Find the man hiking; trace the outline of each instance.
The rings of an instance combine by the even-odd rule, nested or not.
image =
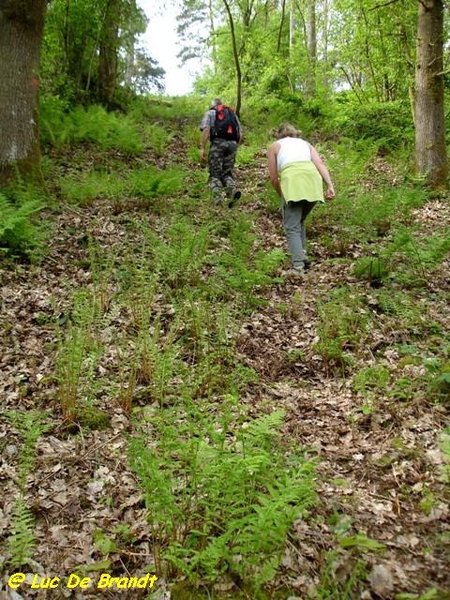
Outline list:
[[[232,207],[241,196],[241,192],[237,189],[232,172],[234,167],[238,145],[242,137],[242,129],[238,118],[232,109],[222,103],[221,99],[216,98],[211,103],[210,109],[204,114],[200,127],[202,132],[201,141],[201,159],[203,163],[208,162],[209,176],[209,186],[215,206],[223,205],[223,192],[228,200],[228,207]],[[209,152],[207,156],[208,141],[209,143]]]

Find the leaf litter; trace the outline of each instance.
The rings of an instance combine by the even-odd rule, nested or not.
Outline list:
[[[316,350],[319,319],[317,301],[345,284],[368,296],[376,308],[376,294],[352,276],[349,262],[332,263],[314,233],[314,220],[312,216],[311,247],[316,260],[300,283],[282,281],[264,291],[265,303],[242,320],[237,347],[239,360],[259,373],[259,382],[243,392],[243,399],[255,414],[280,407],[286,411],[285,432],[310,457],[317,461],[317,489],[321,501],[314,519],[297,521],[288,537],[280,582],[292,589],[290,598],[316,598],[325,571],[333,581],[342,582],[351,577],[363,552],[365,561],[365,583],[359,597],[392,599],[399,593],[421,594],[432,588],[450,590],[450,523],[448,486],[440,479],[444,463],[440,435],[448,420],[448,409],[428,400],[407,402],[378,393],[376,410],[363,412],[361,395],[352,387],[352,379],[324,359]],[[55,322],[64,327],[73,309],[73,294],[93,284],[88,240],[97,240],[106,254],[114,255],[117,262],[141,241],[138,229],[129,226],[132,221],[149,218],[127,203],[124,211],[115,212],[107,200],[81,208],[63,207],[57,219],[47,255],[39,265],[20,264],[0,270],[2,290],[0,350],[2,413],[0,417],[1,464],[0,539],[3,548],[19,492],[17,470],[22,440],[6,416],[7,411],[49,410],[54,418],[52,429],[38,439],[35,467],[27,476],[25,496],[35,518],[37,545],[31,572],[50,575],[84,571],[93,574],[108,571],[133,576],[144,573],[152,564],[151,533],[139,484],[127,461],[127,436],[131,430],[130,419],[102,389],[95,400],[109,414],[111,427],[104,430],[79,430],[77,435],[70,434],[58,422],[55,354],[58,342]],[[240,173],[248,199],[239,209],[253,213],[258,249],[286,248],[279,215],[268,211],[259,197],[262,167]],[[396,341],[408,342],[407,333],[390,328],[388,319],[367,335],[359,356],[360,368],[373,366],[376,353],[398,379],[417,376],[392,348]],[[0,598],[12,600],[27,598],[140,598],[146,595],[142,590],[110,591],[27,590],[26,596],[7,587],[9,569],[0,576]],[[449,321],[447,258],[430,284],[435,299],[427,305],[429,317],[447,328]],[[450,216],[449,204],[436,200],[415,211],[414,218],[425,233],[448,227]],[[112,543],[106,558],[95,543],[97,532],[111,533],[117,525],[127,526],[132,545]],[[104,330],[105,358],[99,368],[108,373],[108,358],[117,354],[114,337]],[[158,581],[159,598],[170,598],[170,582]],[[130,316],[119,312],[116,317],[124,328],[130,327]],[[430,509],[424,510],[423,499],[430,498]],[[159,306],[162,315],[172,307]]]

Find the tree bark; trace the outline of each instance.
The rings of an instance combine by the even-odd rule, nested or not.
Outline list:
[[[242,74],[237,43],[233,17],[231,9],[229,4],[227,0],[223,0],[226,10],[230,27],[232,41],[233,55],[235,63],[236,73],[236,83],[237,87],[236,92],[237,99],[236,100],[236,113],[239,117],[242,99]]]
[[[445,136],[444,92],[443,69],[443,0],[419,0],[418,26],[417,33],[417,50],[415,88],[415,159],[417,171],[427,177],[429,185],[433,188],[446,187],[447,183],[448,169]]]
[[[317,44],[316,21],[316,0],[308,0],[307,6],[306,25],[306,41],[308,61],[308,71],[306,75],[306,93],[308,97],[312,98],[315,96],[317,89],[316,81],[317,59]]]
[[[40,168],[40,153],[38,119],[38,89],[39,85],[38,72],[46,4],[46,0],[0,0],[0,185],[4,186],[17,178],[26,181],[42,184],[42,176]]]
[[[99,101],[108,107],[112,105],[113,98],[116,90],[117,78],[118,51],[119,41],[119,28],[121,12],[121,0],[109,0],[107,4],[106,11],[101,34],[99,55],[97,91]]]

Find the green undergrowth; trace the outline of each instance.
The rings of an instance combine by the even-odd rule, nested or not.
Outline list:
[[[276,412],[250,420],[239,405],[239,397],[224,397],[219,411],[212,414],[207,405],[187,399],[181,404],[161,411],[146,413],[152,432],[151,441],[144,426],[141,434],[130,440],[130,462],[139,477],[145,493],[145,501],[152,530],[154,560],[157,570],[173,580],[183,576],[198,587],[222,581],[235,582],[255,598],[265,598],[264,587],[269,587],[281,565],[287,535],[295,520],[306,517],[309,509],[317,503],[313,485],[314,466],[281,442],[279,429],[283,421],[283,413]]]
[[[7,412],[6,416],[10,423],[11,428],[15,431],[21,444],[18,460],[17,471],[18,475],[17,482],[19,493],[14,503],[7,541],[7,552],[6,563],[15,569],[27,565],[31,565],[37,543],[34,531],[35,527],[35,518],[27,500],[27,477],[32,474],[35,465],[36,445],[39,438],[50,426],[45,422],[47,415],[36,409],[28,412],[12,411]]]
[[[275,281],[274,274],[285,255],[279,252],[253,253],[252,219],[246,214],[221,213],[212,224],[209,218],[195,223],[187,216],[173,215],[169,210],[163,217],[165,224],[158,233],[146,225],[140,226],[141,246],[122,259],[120,270],[95,242],[91,242],[90,257],[93,284],[75,295],[70,321],[61,332],[57,363],[58,396],[64,421],[86,428],[86,411],[96,407],[98,397],[114,397],[123,410],[137,417],[130,441],[130,462],[142,483],[153,541],[154,562],[158,572],[173,581],[185,576],[194,587],[237,582],[257,598],[272,597],[269,592],[281,565],[286,537],[295,519],[306,518],[317,500],[314,490],[314,465],[282,440],[283,413],[277,411],[255,418],[240,398],[247,387],[258,383],[257,374],[238,360],[235,349],[242,317],[258,306],[262,290]],[[105,360],[111,350],[108,340],[113,340],[114,355]],[[99,377],[98,365],[108,365]],[[126,315],[126,328],[117,317]]]
[[[139,129],[138,121],[131,115],[125,115],[107,111],[102,106],[93,106],[86,108],[80,106],[68,111],[63,102],[55,98],[44,98],[41,107],[41,121],[42,131],[41,136],[44,143],[59,147],[74,145],[82,143],[92,143],[101,150],[116,149],[132,155],[142,152],[144,148],[144,138]]]
[[[46,205],[44,194],[32,189],[17,189],[13,191],[6,191],[0,192],[0,255],[15,258],[33,258],[37,259],[44,254],[47,231],[39,218]]]
[[[264,376],[247,364],[238,345],[242,325],[266,308],[272,287],[285,284],[280,272],[287,262],[285,249],[260,246],[260,210],[274,216],[279,206],[265,181],[251,171],[270,142],[269,129],[276,117],[257,116],[264,127],[254,131],[250,121],[238,162],[243,189],[257,190],[261,204],[251,212],[244,201],[233,211],[213,209],[206,190],[207,172],[198,168],[198,123],[205,108],[202,99],[141,100],[126,115],[110,114],[99,108],[68,111],[66,106],[43,106],[43,141],[58,152],[81,145],[86,149],[70,166],[51,165],[60,198],[87,213],[98,200],[108,201],[133,241],[114,240],[107,245],[94,229],[86,237],[83,267],[90,276],[74,294],[63,320],[54,308],[55,347],[54,398],[69,433],[110,427],[110,413],[119,407],[130,417],[129,462],[142,488],[145,515],[151,531],[152,567],[172,584],[174,597],[211,597],[273,599],[290,597],[294,591],[283,587],[283,559],[290,530],[295,522],[313,520],[320,500],[315,491],[320,476],[315,462],[286,432],[288,420],[283,412],[266,406]],[[343,379],[355,400],[348,418],[356,428],[380,423],[379,415],[396,414],[399,420],[410,405],[446,409],[449,405],[450,339],[443,318],[432,309],[442,299],[428,282],[441,269],[450,247],[448,235],[444,228],[423,234],[413,213],[427,201],[427,190],[406,176],[406,168],[385,158],[376,142],[337,141],[317,143],[336,181],[336,201],[315,209],[308,230],[316,269],[337,275],[333,285],[322,285],[319,277],[311,298],[304,287],[277,308],[289,317],[307,308],[313,315],[314,339],[311,348],[292,349],[288,354],[290,363],[306,363],[313,355],[315,373],[326,382],[328,377]],[[354,597],[369,584],[369,555],[384,552],[378,542],[351,528],[342,533],[339,523],[330,527],[335,545],[319,549],[322,571],[313,590],[317,599]],[[35,546],[33,517],[22,495],[15,509],[10,551],[18,564],[31,558]],[[111,533],[96,532],[96,549],[104,556],[133,541],[124,528]],[[9,199],[5,199],[5,214],[20,247],[35,236],[16,222]],[[409,456],[400,439],[392,439],[392,459]],[[421,498],[424,511],[434,504],[432,493]],[[442,451],[448,458],[448,432],[442,432]],[[351,570],[338,579],[338,567],[349,564]],[[271,346],[259,349],[271,361]],[[25,226],[33,223],[29,205]],[[448,480],[447,462],[440,477]]]

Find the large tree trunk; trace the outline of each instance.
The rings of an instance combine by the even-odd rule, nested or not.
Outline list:
[[[446,186],[448,171],[445,136],[444,94],[443,71],[443,0],[419,0],[419,7],[417,41],[417,51],[415,89],[415,153],[416,167],[419,173],[427,177],[429,185],[435,188]]]
[[[241,105],[242,99],[242,74],[238,50],[237,45],[236,35],[233,16],[228,0],[223,0],[226,10],[230,27],[232,41],[233,55],[235,63],[236,75],[236,107],[236,112],[239,117],[240,114]]]
[[[39,134],[38,127],[38,70],[46,4],[46,0],[0,0],[0,185],[5,185],[18,176],[25,181],[30,180],[41,183]]]
[[[99,101],[107,106],[111,106],[116,88],[117,78],[118,51],[119,41],[119,28],[121,12],[121,0],[108,0],[105,17],[101,34],[99,58],[98,73],[98,97]]]

